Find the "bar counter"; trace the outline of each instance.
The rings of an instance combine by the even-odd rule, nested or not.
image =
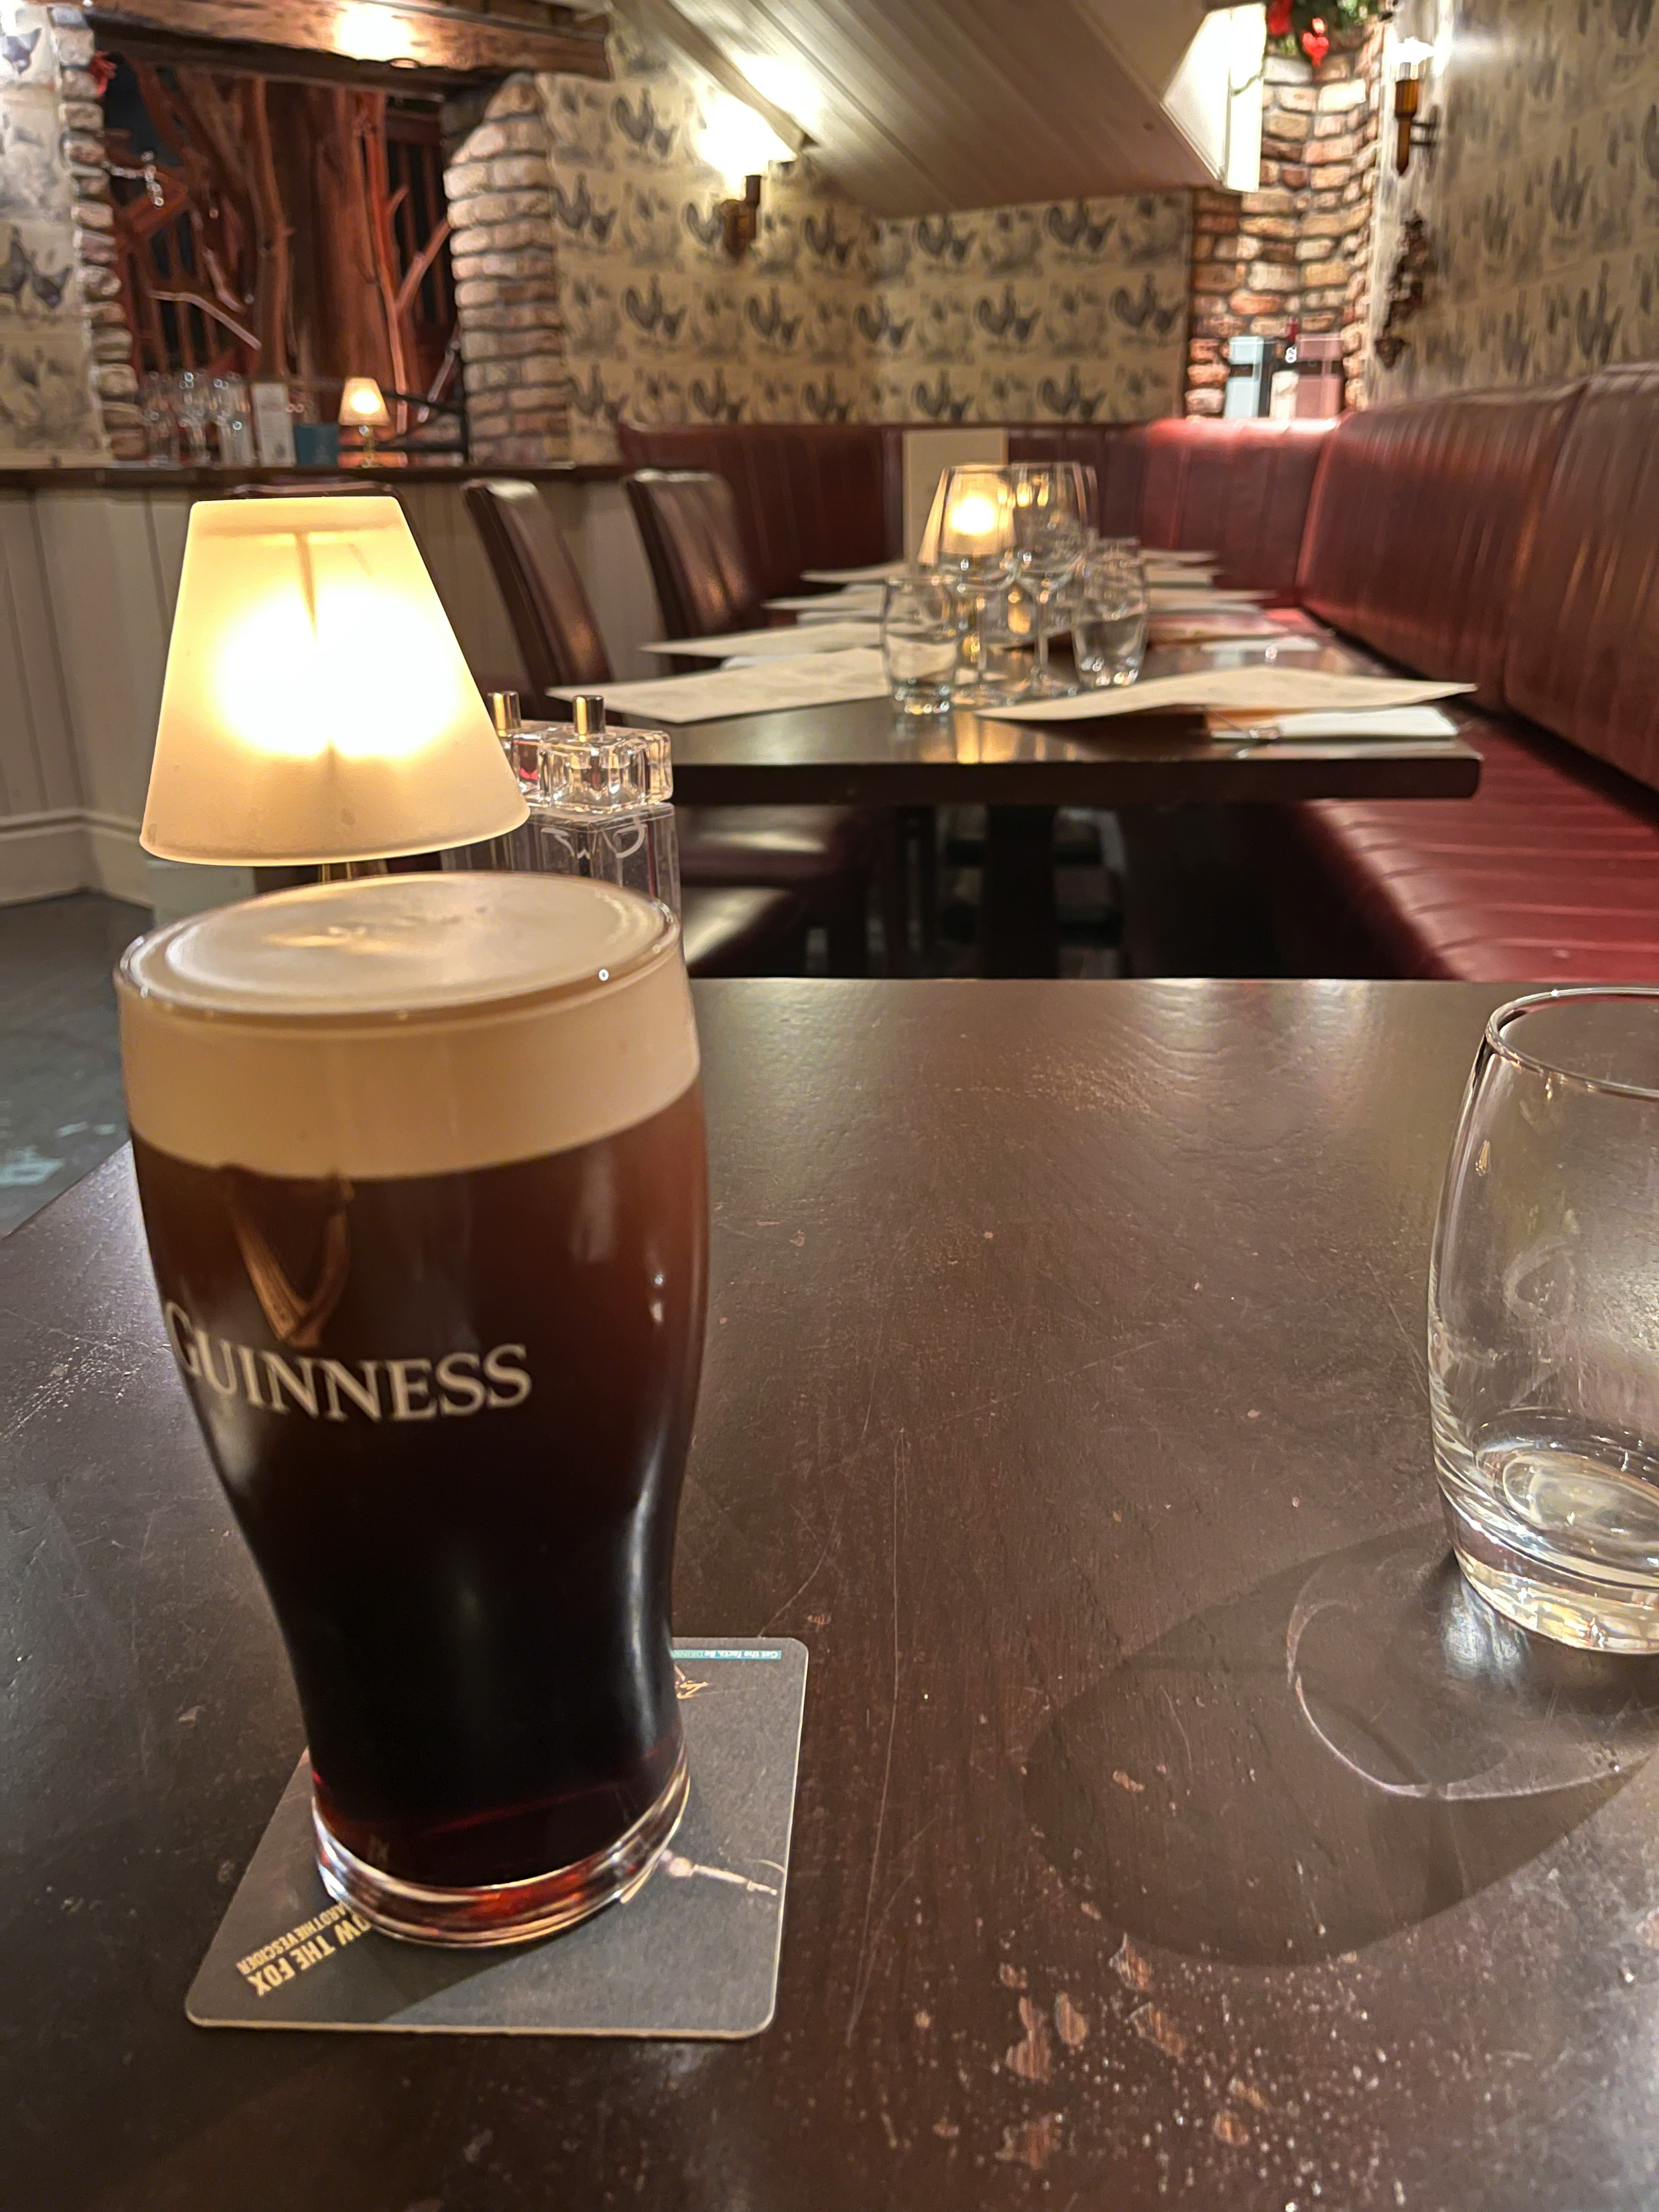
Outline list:
[[[0,492],[60,490],[132,493],[161,490],[184,490],[203,496],[226,496],[247,485],[269,486],[299,494],[322,483],[331,486],[343,476],[384,478],[387,489],[407,484],[458,484],[477,476],[503,476],[538,483],[562,484],[618,481],[629,472],[622,463],[565,463],[549,466],[492,465],[487,462],[458,460],[362,467],[352,462],[326,467],[270,467],[168,466],[142,464],[0,469]]]

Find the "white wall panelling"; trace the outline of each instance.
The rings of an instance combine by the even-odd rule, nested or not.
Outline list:
[[[173,913],[242,893],[238,871],[155,870],[137,843],[191,494],[155,484],[115,491],[58,489],[0,495],[0,906],[91,887]],[[619,482],[571,482],[541,486],[585,577],[618,678],[660,672],[641,647],[661,634],[647,563]],[[398,493],[473,672],[481,683],[528,688],[510,625],[458,483],[387,485]]]

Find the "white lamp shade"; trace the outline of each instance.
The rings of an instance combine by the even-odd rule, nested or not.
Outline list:
[[[342,425],[380,429],[391,428],[391,417],[382,391],[375,379],[367,376],[352,376],[345,380],[337,417]]]
[[[162,859],[217,864],[299,864],[388,857],[477,842],[518,827],[528,811],[398,503],[390,497],[345,496],[198,502],[191,516],[140,842]]]

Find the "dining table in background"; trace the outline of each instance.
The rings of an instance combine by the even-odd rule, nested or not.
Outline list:
[[[988,812],[978,916],[978,967],[985,976],[1051,976],[1058,974],[1060,939],[1053,867],[1054,817],[1059,809],[1279,804],[1309,799],[1452,799],[1470,796],[1479,786],[1480,754],[1459,738],[1354,738],[1264,743],[1232,735],[1213,738],[1199,712],[1135,714],[1094,722],[1009,723],[959,708],[946,716],[906,716],[883,697],[670,725],[677,801],[707,805],[853,805],[872,809],[984,805]],[[1284,622],[1288,665],[1335,673],[1376,674],[1381,664],[1291,616]],[[1183,645],[1150,650],[1143,672],[1148,678],[1218,664],[1215,652]]]
[[[1658,2195],[1658,1706],[1650,1668],[1540,1646],[1486,1613],[1448,1566],[1430,1449],[1423,1317],[1431,1219],[1465,1078],[1498,989],[1446,983],[757,981],[699,984],[714,1206],[708,1355],[678,1542],[674,1619],[681,1634],[799,1636],[811,1662],[776,2019],[735,2043],[198,2031],[185,2021],[184,1995],[301,1749],[300,1723],[277,1633],[171,1364],[125,1153],[0,1244],[0,1508],[8,1638],[3,2197],[17,2212],[415,2212],[580,2205],[585,2212],[1006,2212],[1035,2205],[1132,2212],[1645,2212]]]

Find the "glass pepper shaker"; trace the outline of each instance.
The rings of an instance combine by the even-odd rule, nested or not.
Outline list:
[[[530,811],[527,822],[508,835],[445,856],[452,866],[579,875],[611,882],[661,902],[678,915],[680,896],[670,741],[665,732],[606,728],[603,697],[592,693],[575,696],[570,724],[521,720],[517,694],[496,692],[489,699],[495,725]]]

